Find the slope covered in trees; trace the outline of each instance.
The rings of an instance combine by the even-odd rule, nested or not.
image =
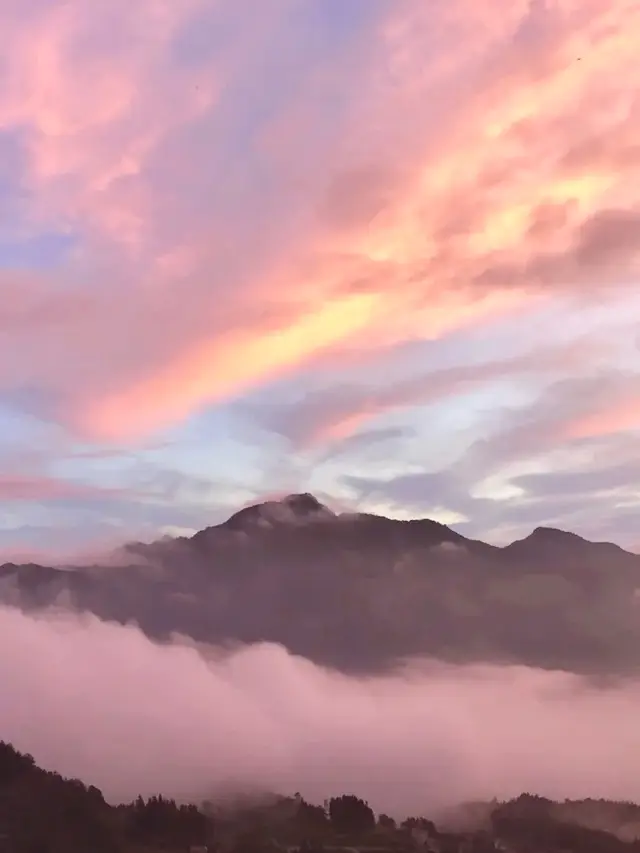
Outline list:
[[[169,853],[208,850],[217,853],[317,853],[411,853],[488,853],[499,849],[508,853],[640,853],[640,841],[625,841],[612,832],[588,825],[587,814],[596,812],[622,824],[640,820],[640,807],[634,804],[593,801],[560,804],[527,794],[507,803],[492,803],[485,825],[464,832],[441,829],[425,817],[409,817],[400,822],[385,814],[376,815],[367,803],[353,794],[338,795],[319,805],[306,802],[298,793],[292,797],[273,796],[230,803],[180,804],[161,795],[121,805],[109,805],[96,787],[38,768],[33,758],[0,741],[0,852],[5,853]]]

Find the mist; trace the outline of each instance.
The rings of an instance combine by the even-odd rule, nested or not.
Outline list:
[[[640,800],[640,730],[637,725],[640,681],[618,681],[603,687],[566,673],[493,665],[454,666],[426,660],[410,662],[394,675],[358,678],[322,668],[275,645],[263,644],[225,650],[198,645],[177,636],[171,644],[155,644],[133,625],[125,627],[62,611],[30,616],[15,608],[0,607],[0,738],[33,755],[39,764],[98,786],[112,803],[158,792],[181,799],[207,799],[226,791],[299,792],[316,803],[331,795],[350,792],[366,797],[375,809],[401,816],[435,809],[469,799],[514,796],[526,790],[558,799],[592,797]]]

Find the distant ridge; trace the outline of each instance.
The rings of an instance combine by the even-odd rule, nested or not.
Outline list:
[[[429,518],[403,521],[365,513],[335,513],[311,494],[290,494],[242,508],[225,521],[188,537],[127,546],[119,552],[117,562],[83,566],[67,572],[48,565],[6,563],[0,567],[0,602],[32,611],[56,604],[124,623],[137,622],[150,637],[165,638],[177,632],[203,642],[276,642],[315,661],[349,671],[373,672],[396,664],[409,655],[427,655],[454,661],[496,660],[589,673],[640,673],[640,557],[611,543],[591,542],[575,534],[540,526],[528,536],[502,548],[468,538]]]

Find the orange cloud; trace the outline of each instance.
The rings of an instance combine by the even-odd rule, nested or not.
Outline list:
[[[133,4],[92,0],[83,12],[60,5],[25,18],[16,4],[3,11],[10,83],[0,102],[1,126],[29,128],[29,184],[35,219],[65,223],[82,235],[83,245],[66,272],[86,303],[81,311],[42,331],[20,368],[28,382],[47,382],[75,412],[76,422],[96,435],[113,438],[143,435],[354,342],[374,348],[417,336],[434,337],[525,307],[536,292],[610,282],[634,272],[636,247],[629,241],[615,251],[585,253],[585,235],[604,210],[634,211],[640,208],[637,93],[640,88],[640,6],[630,0],[543,3],[454,0],[435,9],[417,0],[399,0],[390,13],[327,57],[296,58],[295,83],[264,73],[268,59],[298,39],[288,28],[290,0],[264,0],[262,26],[251,37],[242,30],[224,51],[198,65],[172,60],[183,29],[205,14],[232,15],[232,4],[194,0],[165,7],[148,0]],[[238,129],[251,125],[247,79],[261,85],[262,112],[243,139]],[[271,99],[271,85],[289,94]]]
[[[137,386],[98,401],[90,410],[87,424],[93,433],[109,439],[116,439],[133,434],[145,435],[161,422],[177,420],[187,415],[200,403],[232,396],[261,380],[297,365],[306,358],[356,333],[368,324],[373,313],[379,310],[377,295],[361,294],[332,302],[283,329],[251,334],[231,334],[200,344],[185,352],[164,370]]]

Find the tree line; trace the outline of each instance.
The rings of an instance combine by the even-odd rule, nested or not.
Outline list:
[[[537,853],[541,850],[568,853],[640,853],[640,842],[623,842],[612,833],[583,826],[560,818],[562,805],[528,794],[506,803],[495,803],[487,827],[464,835],[439,830],[434,822],[422,816],[409,817],[401,822],[386,814],[377,815],[365,800],[353,794],[338,795],[319,805],[306,801],[299,793],[291,797],[276,796],[227,806],[214,803],[186,804],[159,795],[116,806],[109,805],[97,787],[39,768],[31,755],[21,753],[10,744],[0,741],[0,853],[186,853],[194,848],[206,848],[213,853],[315,853],[357,848],[388,853],[425,849],[439,853],[484,853],[503,848],[515,853]],[[640,819],[639,805],[606,803],[607,807],[616,810],[627,819]]]

